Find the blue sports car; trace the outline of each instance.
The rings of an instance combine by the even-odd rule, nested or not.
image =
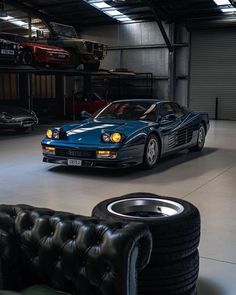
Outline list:
[[[48,163],[63,164],[71,166],[96,167],[124,167],[141,164],[148,169],[154,168],[158,163],[160,158],[164,155],[186,149],[193,151],[200,151],[204,148],[205,138],[209,128],[209,119],[207,113],[198,113],[190,111],[174,102],[154,100],[123,100],[113,102],[92,116],[87,118],[82,121],[65,125],[59,128],[54,128],[47,130],[46,137],[42,142],[43,156],[43,161]]]

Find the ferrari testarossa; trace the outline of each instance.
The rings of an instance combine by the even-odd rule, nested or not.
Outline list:
[[[158,164],[159,160],[163,155],[185,149],[192,151],[200,151],[204,148],[205,138],[209,128],[209,119],[207,113],[199,113],[191,111],[173,102],[154,100],[124,100],[113,102],[91,117],[82,121],[47,130],[46,137],[42,142],[43,156],[43,161],[48,163],[63,164],[71,166],[96,167],[124,167],[141,164],[148,169],[153,168]]]

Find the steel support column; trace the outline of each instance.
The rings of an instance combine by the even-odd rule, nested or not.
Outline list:
[[[164,40],[170,52],[172,52],[174,50],[171,42],[166,32],[161,19],[160,13],[156,7],[153,4],[150,0],[146,0],[147,3],[151,9],[154,17],[155,17],[155,21],[156,21],[160,30]]]
[[[24,101],[24,106],[29,109],[33,109],[32,89],[32,74],[30,73],[20,73],[19,76],[19,95],[20,99]]]
[[[57,118],[60,119],[64,118],[65,114],[65,97],[64,92],[65,94],[64,79],[64,75],[62,74],[56,74],[56,108]]]
[[[168,93],[169,98],[171,101],[175,101],[176,99],[176,85],[177,81],[176,74],[176,49],[173,45],[172,49],[173,47],[172,51],[169,52],[169,89]],[[175,44],[176,34],[176,27],[174,23],[170,24],[170,40],[171,44]]]

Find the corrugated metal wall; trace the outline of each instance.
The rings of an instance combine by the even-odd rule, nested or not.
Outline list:
[[[19,99],[19,92],[18,75],[16,74],[0,74],[0,100],[12,100]]]
[[[154,97],[168,99],[169,95],[169,86],[168,82],[169,72],[169,53],[163,38],[156,22],[146,22],[144,23],[139,23],[91,27],[85,28],[80,34],[82,38],[89,39],[102,42],[106,44],[110,47],[108,54],[102,62],[101,67],[106,69],[121,68],[127,68],[135,72],[150,72],[154,74],[153,93]],[[176,69],[177,75],[188,75],[188,48],[177,48],[177,67]],[[178,80],[177,82],[176,95],[177,101],[187,105],[188,87],[188,81]],[[178,28],[178,38],[177,42],[188,42],[188,31],[182,26]],[[164,24],[167,34],[169,34],[170,29],[169,25]],[[162,49],[160,45],[163,45]]]
[[[191,70],[191,76],[190,107],[198,111],[205,111],[209,113],[211,118],[215,118],[216,97],[220,98],[219,99],[218,118],[236,120],[236,85],[235,81],[236,73],[236,29],[227,28],[223,29],[217,28],[218,29],[195,31],[192,32],[192,47]]]

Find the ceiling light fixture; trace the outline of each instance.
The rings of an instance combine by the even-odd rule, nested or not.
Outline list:
[[[8,16],[4,17],[0,17],[0,20],[2,20],[10,23],[17,26],[27,29],[29,29],[29,25],[28,23],[17,19],[11,16]],[[31,26],[31,30],[36,32],[36,31],[40,30],[38,31],[42,31],[45,32],[49,30],[45,29],[41,29],[37,27],[33,26]]]
[[[230,8],[221,9],[221,11],[225,13],[230,12],[228,13],[232,12],[236,12],[236,8],[232,8],[234,7]]]
[[[123,14],[112,6],[103,1],[99,0],[85,0],[87,3],[94,7],[98,9],[107,15],[115,19],[120,22],[133,22],[129,17],[124,14]]]
[[[231,5],[230,1],[228,0],[214,0],[214,1],[218,6]]]

